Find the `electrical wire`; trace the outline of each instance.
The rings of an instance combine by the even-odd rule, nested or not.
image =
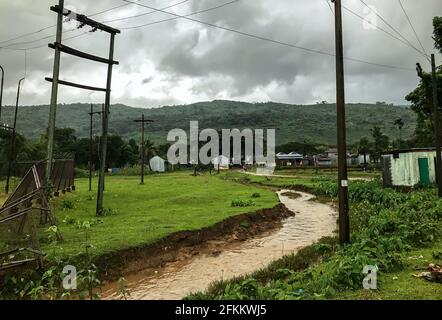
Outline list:
[[[151,11],[144,13],[131,16],[128,16],[120,18],[109,20],[104,21],[101,23],[109,23],[114,22],[136,18],[152,14],[158,12],[154,10],[151,10]],[[190,1],[191,0],[185,0],[168,6],[163,8],[161,8],[165,10],[182,4],[183,4]],[[125,4],[128,5],[130,4]]]
[[[159,9],[154,8],[143,4],[133,2],[129,0],[121,0],[130,3],[131,3],[154,10],[156,10],[176,17],[175,19],[181,18],[186,20],[195,22],[215,28],[252,38],[273,43],[298,49],[308,52],[313,53],[334,57],[335,57],[335,54],[319,50],[304,47],[284,42],[245,32],[236,30],[211,23],[188,17],[193,14],[181,15],[167,11]],[[377,66],[389,68],[393,69],[397,69],[409,71],[415,71],[414,69],[382,64],[376,63],[354,58],[348,57],[344,57],[346,60]],[[154,24],[172,20],[170,19],[165,19],[141,26],[137,26],[137,28],[143,27]]]
[[[284,42],[249,33],[232,29],[230,28],[203,21],[192,18],[190,16],[206,12],[220,8],[241,0],[235,0],[210,8],[185,15],[181,15],[166,11],[162,8],[155,8],[137,2],[141,0],[135,0],[131,1],[127,0],[121,0],[127,3],[125,5],[132,4],[150,9],[153,12],[161,12],[175,17],[171,18],[165,19],[137,26],[121,28],[123,30],[130,30],[149,26],[160,23],[178,19],[183,19],[195,22],[215,28],[234,33],[244,36],[264,41],[297,49],[312,53],[335,57],[335,54],[319,50],[304,47],[297,45]],[[381,67],[409,71],[415,71],[414,69],[396,66],[377,63],[350,57],[344,57],[345,60]],[[29,50],[46,47],[46,44],[33,47],[12,49],[10,50]],[[87,34],[90,32],[83,32],[83,33],[63,39],[65,41],[77,38]],[[121,5],[101,12],[99,13],[103,13],[119,7],[124,7]],[[2,49],[10,49],[4,47]],[[73,31],[73,29],[68,31]]]
[[[324,0],[327,4],[330,10],[334,17],[334,12],[330,2],[328,0]]]
[[[389,27],[400,37],[405,41],[412,47],[416,50],[420,52],[420,50],[418,49],[406,38],[393,26],[376,11],[378,10],[375,10],[371,7],[363,0],[358,0],[371,11],[379,18]],[[420,53],[426,57],[424,53],[422,52]]]
[[[365,18],[354,11],[347,7],[342,5],[343,9],[344,9],[355,16],[364,21],[365,21],[376,28],[376,29],[381,31],[393,38],[401,42],[411,48],[415,50],[422,55],[426,55],[425,53],[417,49],[416,47],[412,46],[407,42],[396,36],[390,32],[380,27],[369,20],[370,19]]]
[[[55,33],[54,35],[46,36],[45,37],[29,41],[13,43],[0,48],[1,49],[12,49],[11,46],[22,45],[26,45],[38,42],[43,40],[50,39],[56,36]],[[154,10],[149,12],[141,14],[129,16],[111,20],[103,21],[100,23],[106,23],[129,19],[139,17],[158,12]],[[104,13],[115,9],[130,5],[131,4],[127,3],[126,4],[115,7],[90,15],[89,17]],[[182,4],[190,0],[185,0],[162,8],[160,8],[165,10]],[[78,30],[78,28],[74,28],[63,32],[65,34]],[[27,49],[34,49],[44,47],[47,45],[40,45],[42,46],[36,46]],[[66,39],[76,38],[78,36],[74,36]],[[142,1],[138,0],[135,2]],[[235,0],[238,1],[240,0]]]
[[[51,25],[38,30],[20,35],[7,40],[0,41],[0,45],[9,42],[13,41],[32,35],[37,34],[46,30],[56,27],[56,25]],[[126,3],[111,8],[100,11],[90,15],[88,16],[91,17],[96,16],[105,13],[124,7],[130,5]],[[137,2],[142,0],[133,0]],[[41,39],[39,40],[44,40],[42,39]]]
[[[181,17],[187,17],[207,12],[222,8],[223,7],[227,6],[240,1],[241,0],[234,0],[229,2],[213,7],[198,11],[185,15],[177,17],[165,19],[148,23],[135,26],[127,27],[123,27],[119,29],[124,30],[128,30],[140,28],[153,25],[156,24],[174,20],[178,19]],[[166,10],[164,9],[156,9],[153,11],[159,11],[164,12],[161,10]]]
[[[424,53],[427,58],[428,60],[429,58],[427,57],[429,57],[418,35],[412,23],[410,18],[405,9],[401,1],[402,0],[398,0],[399,4],[407,19],[409,24],[413,31],[415,36],[421,47]]]

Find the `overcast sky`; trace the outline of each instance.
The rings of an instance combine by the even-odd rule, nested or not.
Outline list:
[[[272,101],[297,104],[307,104],[325,100],[335,102],[335,73],[333,57],[251,38],[184,19],[176,19],[139,28],[123,30],[116,38],[115,58],[121,64],[114,67],[112,102],[146,108],[219,99],[250,101]],[[393,69],[347,60],[345,65],[346,79],[346,98],[348,102],[369,102],[384,101],[401,104],[405,103],[404,96],[419,83],[413,66],[419,61],[427,70],[430,64],[415,49],[375,28],[343,9],[345,57],[408,69]],[[53,50],[47,47],[47,43],[55,41],[55,27],[50,28],[35,34],[9,42],[4,41],[56,24],[56,14],[48,9],[57,0],[0,0],[0,48],[0,63],[6,70],[4,104],[14,104],[18,80],[26,74],[20,104],[48,104],[50,100],[50,84],[44,81],[44,76],[52,76]],[[192,16],[196,19],[294,45],[329,53],[334,53],[334,16],[325,0],[240,0],[214,10]],[[442,15],[442,0],[401,0],[427,53],[434,52],[432,38],[432,16]],[[63,54],[60,79],[97,86],[105,86],[106,66]],[[422,50],[397,0],[363,0],[376,8],[378,13],[418,49]],[[166,10],[181,15],[219,6],[233,0],[141,0],[137,2],[157,9],[181,3]],[[94,32],[66,41],[67,45],[101,56],[108,55],[108,35],[102,32]],[[88,15],[125,4],[123,0],[66,0],[65,5],[69,8]],[[82,102],[104,102],[104,95],[60,86],[59,103]],[[146,13],[152,10],[132,4],[92,17],[96,20],[107,21]],[[155,12],[135,18],[110,22],[111,26],[118,28],[137,26],[175,17],[165,13]],[[358,0],[343,0],[343,5],[397,37],[400,37],[379,19],[373,21],[373,14]],[[88,29],[69,31],[77,25],[71,22],[64,25],[65,38],[85,33]],[[8,50],[12,48],[32,48],[37,46],[41,48],[24,51]]]

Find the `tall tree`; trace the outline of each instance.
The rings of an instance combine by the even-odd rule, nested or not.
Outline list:
[[[396,126],[398,128],[399,132],[399,140],[402,140],[402,130],[404,126],[405,125],[403,120],[401,118],[394,120],[394,126]]]
[[[381,156],[382,152],[385,152],[389,147],[389,138],[383,133],[381,128],[378,126],[374,126],[371,130],[372,136],[374,143],[374,147],[373,151],[374,161],[377,162],[379,161]]]
[[[365,138],[361,138],[358,144],[358,153],[363,155],[364,157],[364,166],[368,165],[367,164],[367,154],[369,154],[371,152],[372,144],[369,140],[370,139],[363,137]]]
[[[417,124],[415,132],[414,143],[417,146],[430,146],[434,145],[434,130],[433,114],[432,81],[430,72],[425,72],[419,64],[417,64],[417,70],[420,81],[419,86],[404,98],[411,103],[411,108],[417,115]],[[439,50],[442,54],[442,17],[435,17],[433,20],[433,28],[434,26],[433,38],[435,42],[435,48]],[[442,68],[438,67],[436,72],[438,97],[439,101],[442,101]]]

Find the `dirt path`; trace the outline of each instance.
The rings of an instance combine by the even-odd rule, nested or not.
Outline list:
[[[298,250],[313,243],[322,237],[332,235],[336,227],[336,213],[329,205],[310,201],[314,197],[306,193],[283,190],[278,192],[280,200],[287,208],[297,215],[284,220],[282,228],[276,231],[265,234],[260,237],[229,245],[212,241],[209,245],[210,250],[198,254],[191,259],[168,264],[163,268],[156,271],[140,272],[126,277],[131,299],[159,300],[164,299],[180,299],[193,292],[203,291],[213,282],[217,280],[226,279],[250,273],[265,266],[284,255]],[[118,299],[118,283],[111,283],[103,288],[103,298],[108,299]],[[286,192],[299,193],[299,197],[295,199],[285,196]]]

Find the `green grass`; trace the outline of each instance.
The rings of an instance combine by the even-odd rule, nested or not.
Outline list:
[[[256,184],[260,186],[265,186],[273,188],[290,188],[294,186],[302,186],[308,188],[313,188],[318,185],[321,181],[331,179],[328,177],[320,174],[316,175],[293,176],[281,177],[271,177],[250,175],[239,172],[229,171],[221,174],[223,179],[230,180],[242,183],[249,184]]]
[[[51,259],[55,255],[61,259],[84,251],[84,246],[88,241],[95,247],[90,251],[93,256],[142,245],[151,244],[166,236],[178,231],[201,229],[219,222],[228,217],[261,209],[274,207],[278,202],[277,196],[271,190],[264,190],[251,186],[246,186],[214,176],[206,175],[194,177],[188,172],[147,176],[144,185],[140,185],[138,177],[107,177],[104,201],[104,207],[112,211],[111,215],[97,218],[95,214],[96,198],[96,181],[94,181],[94,191],[89,192],[87,187],[88,183],[87,179],[77,179],[76,184],[77,188],[75,192],[54,199],[52,203],[57,217],[60,223],[60,229],[65,241],[57,244],[50,243],[48,239],[49,233],[44,230],[40,230],[40,243]],[[254,207],[231,207],[231,200],[251,200],[254,192],[259,192],[261,196],[253,199]],[[93,225],[88,229],[80,229],[76,226],[76,222],[82,223],[86,221]],[[73,209],[65,208],[74,205]]]
[[[352,291],[346,291],[337,294],[333,299],[346,300],[398,300],[419,299],[423,300],[442,299],[442,284],[430,282],[420,278],[413,277],[413,274],[419,273],[426,270],[416,270],[426,268],[431,263],[442,264],[442,241],[439,241],[429,248],[414,250],[408,253],[406,259],[406,267],[401,272],[378,274],[378,290],[367,290],[363,289]],[[441,256],[433,255],[439,251]]]
[[[214,283],[206,292],[197,293],[188,297],[190,299],[255,299],[261,300],[284,299],[442,299],[442,285],[431,283],[419,278],[414,278],[411,274],[419,272],[431,263],[441,264],[442,244],[440,237],[442,229],[442,201],[438,199],[435,188],[420,190],[407,194],[383,188],[379,181],[353,182],[349,190],[351,202],[350,218],[351,224],[351,243],[345,246],[323,243],[305,248],[307,250],[294,255],[285,257],[260,271],[231,281]],[[364,291],[362,284],[364,276],[362,270],[365,265],[375,265],[379,267],[378,291]],[[336,198],[336,184],[330,180],[317,184],[314,193]]]
[[[317,171],[314,169],[309,168],[307,169],[301,169],[297,168],[293,169],[284,168],[275,171],[274,174],[277,175],[283,175],[292,176],[300,178],[325,177],[329,178],[333,178],[337,177],[338,173],[337,169],[334,168],[330,169],[320,169]],[[364,178],[368,179],[371,178],[377,178],[381,176],[381,173],[377,171],[359,171],[353,170],[349,167],[348,176],[351,178]]]
[[[0,193],[0,205],[4,203],[5,200],[6,202],[7,196],[7,195],[3,193]]]

